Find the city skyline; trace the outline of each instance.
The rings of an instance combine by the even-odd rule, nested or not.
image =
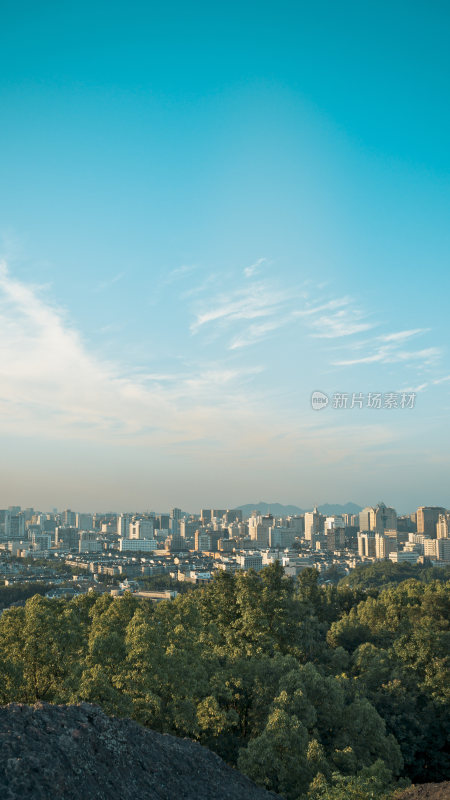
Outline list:
[[[3,456],[0,508],[14,502],[46,507],[155,508],[215,506],[227,499],[231,508],[258,496],[311,509],[318,502],[382,500],[404,513],[421,503],[448,506],[450,379],[448,316],[449,111],[446,99],[450,67],[443,10],[399,1],[395,6],[323,3],[319,9],[302,4],[259,4],[257,13],[230,3],[225,12],[198,4],[164,9],[110,6],[80,2],[76,10],[45,3],[26,12],[10,6],[3,15],[0,55],[2,197],[0,201],[0,448]],[[350,407],[353,395],[397,394],[398,407]],[[312,409],[312,393],[348,394],[348,408]],[[402,393],[414,394],[414,407],[400,407]]]
[[[416,504],[408,510],[386,505],[382,499],[378,501],[361,505],[350,501],[345,503],[314,503],[311,507],[306,506],[302,507],[295,504],[268,503],[264,501],[226,506],[223,502],[219,510],[221,515],[238,511],[248,518],[255,513],[272,515],[276,518],[291,516],[303,516],[307,513],[319,511],[323,516],[358,516],[362,513],[378,508],[394,511],[398,517],[406,517],[413,516],[424,509],[430,509],[436,511],[445,511],[445,506],[420,505]],[[1,512],[8,511],[12,514],[23,515],[28,512],[34,514],[48,514],[52,516],[72,515],[87,516],[96,515],[100,516],[110,514],[117,517],[121,516],[140,515],[146,516],[171,515],[176,512],[177,517],[200,517],[204,511],[211,513],[217,506],[207,507],[204,502],[200,508],[181,508],[177,506],[169,505],[165,509],[147,506],[139,507],[124,506],[115,508],[85,507],[67,506],[59,508],[53,505],[47,507],[5,503],[4,508]]]

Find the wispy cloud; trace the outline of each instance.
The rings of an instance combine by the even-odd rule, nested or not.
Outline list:
[[[437,347],[416,348],[406,349],[410,340],[414,338],[429,332],[429,329],[421,328],[399,330],[379,335],[362,341],[357,339],[350,348],[359,355],[339,359],[333,362],[335,366],[350,366],[368,364],[390,364],[401,363],[406,364],[410,363],[421,364],[421,366],[430,366],[436,363],[441,355],[441,349]]]
[[[344,306],[349,306],[352,301],[350,297],[345,296],[346,297],[332,299],[319,305],[315,304],[306,303],[305,308],[295,310],[292,314],[296,317],[305,318],[311,317],[325,311],[333,311]]]
[[[275,290],[265,282],[259,282],[235,290],[228,294],[222,294],[208,302],[208,308],[198,311],[195,319],[191,326],[191,332],[195,333],[202,327],[211,323],[229,324],[238,321],[247,320],[274,315],[277,311],[281,311],[289,295],[286,291]]]
[[[421,362],[430,365],[436,362],[441,353],[440,349],[436,347],[425,348],[420,350],[414,350],[408,351],[402,350],[398,350],[393,347],[386,346],[380,348],[375,352],[370,355],[349,359],[345,359],[333,362],[337,366],[348,366],[361,364],[380,363],[388,364],[414,362]]]
[[[229,346],[229,350],[235,350],[252,345],[265,338],[268,334],[272,333],[288,324],[292,319],[288,316],[282,317],[263,323],[249,325],[243,333],[239,334],[233,338]]]
[[[98,282],[93,291],[96,292],[102,292],[108,289],[112,286],[117,283],[125,277],[126,273],[124,271],[119,273],[104,281]]]
[[[328,316],[322,316],[315,320],[312,324],[315,330],[311,335],[316,338],[333,339],[340,337],[348,337],[369,330],[374,327],[373,324],[365,322],[359,322],[352,318],[347,311],[340,311]]]
[[[329,367],[355,367],[365,365],[401,365],[427,369],[436,366],[443,352],[437,346],[410,347],[412,340],[429,332],[427,328],[411,328],[382,332],[383,321],[365,308],[362,302],[350,295],[330,296],[329,284],[314,285],[310,280],[298,285],[280,286],[275,275],[269,280],[260,280],[255,274],[265,259],[260,259],[244,271],[246,281],[242,282],[242,275],[235,277],[232,291],[219,293],[211,291],[213,284],[205,285],[201,300],[197,300],[190,332],[196,334],[205,329],[215,338],[223,336],[225,348],[232,351],[241,351],[267,339],[290,325],[297,325],[299,342],[308,338],[324,343],[321,347],[322,363],[327,359]]]
[[[168,272],[166,276],[161,280],[161,285],[167,286],[190,275],[198,268],[194,265],[182,265]]]
[[[352,298],[348,296],[333,298],[324,302],[316,301],[312,303],[308,302],[305,307],[295,311],[294,315],[304,320],[311,330],[310,336],[319,339],[334,339],[342,337],[349,337],[369,330],[375,327],[375,323],[367,321],[367,315],[360,309]]]
[[[426,333],[430,329],[417,328],[419,329],[414,329],[406,330],[395,332],[385,335],[379,337],[380,341],[389,342],[397,342],[404,341],[420,334]]]
[[[436,385],[450,381],[450,375],[436,379],[431,382],[435,385]]]
[[[242,400],[242,388],[251,377],[250,371],[217,362],[213,365],[200,364],[172,374],[148,371],[140,375],[118,364],[106,361],[89,349],[79,334],[70,324],[64,310],[52,304],[41,289],[16,280],[3,262],[0,266],[0,429],[21,434],[69,437],[84,435],[88,438],[118,436],[125,440],[148,444],[150,440],[166,444],[185,437],[190,441],[204,436],[231,435],[250,414],[251,398],[245,398],[248,409],[237,403],[238,389]],[[255,365],[253,375],[260,368]]]
[[[398,393],[412,393],[416,394],[421,392],[425,390],[429,385],[428,381],[423,383],[416,386],[414,386],[403,387],[403,388],[397,390]]]
[[[268,260],[265,258],[259,258],[258,260],[249,266],[244,269],[244,274],[246,278],[252,277],[261,270],[262,266],[268,263]]]

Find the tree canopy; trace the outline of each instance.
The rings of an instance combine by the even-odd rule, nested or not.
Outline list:
[[[401,781],[437,781],[449,778],[448,723],[449,583],[410,579],[369,596],[360,585],[321,586],[316,570],[305,570],[297,580],[286,577],[278,562],[258,573],[220,574],[204,588],[155,605],[127,593],[118,598],[92,593],[69,600],[51,600],[36,594],[23,607],[6,609],[0,617],[0,701],[69,703],[83,701],[97,703],[109,714],[128,716],[153,729],[198,740],[238,767],[259,784],[292,800],[362,800],[385,797]]]

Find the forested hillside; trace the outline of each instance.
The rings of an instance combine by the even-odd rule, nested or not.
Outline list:
[[[109,714],[128,716],[153,729],[199,740],[261,785],[294,800],[307,797],[313,800],[380,798],[389,795],[403,777],[414,782],[439,781],[449,778],[449,704],[448,655],[450,651],[448,582],[407,580],[369,597],[362,587],[345,586],[321,588],[315,570],[305,570],[297,581],[285,578],[278,563],[258,573],[219,574],[210,585],[156,606],[127,594],[120,598],[88,594],[67,602],[34,596],[23,607],[7,609],[0,618],[0,701],[70,703],[85,700],[99,705]]]

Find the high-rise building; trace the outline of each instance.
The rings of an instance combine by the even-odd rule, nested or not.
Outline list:
[[[275,522],[272,514],[260,515],[254,511],[249,519],[249,535],[253,542],[255,542],[259,548],[264,549],[269,546],[269,534],[270,528],[274,527]]]
[[[76,514],[75,512],[70,510],[71,509],[66,509],[63,513],[63,521],[65,526],[74,527],[76,527]]]
[[[92,530],[93,526],[93,518],[92,514],[86,513],[76,513],[76,527],[80,530],[84,531],[88,531]]]
[[[358,535],[358,553],[361,557],[370,558],[376,558],[375,532],[371,531],[366,532],[360,532]]]
[[[335,515],[326,517],[324,525],[325,534],[330,530],[333,530],[337,528],[343,528],[346,523],[342,515]]]
[[[439,514],[438,520],[436,528],[437,534],[437,539],[445,539],[449,538],[450,519],[450,515],[448,512],[444,514]]]
[[[170,513],[169,525],[169,529],[172,535],[179,535],[180,529],[180,521],[182,517],[182,510],[178,508],[173,508]]]
[[[439,507],[419,507],[416,512],[417,516],[417,532],[422,533],[427,537],[432,538],[436,538],[437,534],[437,528],[436,528],[439,518],[439,516],[446,513],[446,509]]]
[[[438,550],[437,545],[439,540],[425,537],[423,542],[424,550],[424,555],[426,558],[437,559],[438,557]]]
[[[305,512],[305,540],[312,541],[315,535],[323,534],[325,518],[318,510],[315,506],[313,512]]]
[[[450,538],[442,538],[437,540],[437,551],[438,559],[446,562],[450,562]]]
[[[119,538],[119,551],[142,551],[151,552],[158,549],[158,542],[154,539],[135,539]]]
[[[8,510],[4,509],[0,511],[0,541],[7,541],[10,537],[10,526],[11,512]]]
[[[297,531],[293,528],[284,526],[269,527],[269,532],[268,543],[270,548],[275,549],[283,549],[291,547],[297,535]]]
[[[195,540],[195,551],[201,551],[214,552],[218,550],[218,544],[223,534],[223,530],[202,529],[198,529],[195,534],[194,542]]]
[[[21,540],[25,538],[25,517],[20,513],[18,514],[11,514],[9,521],[9,530],[8,539],[13,541],[17,540]]]
[[[195,535],[195,533],[199,526],[198,520],[190,520],[182,519],[180,522],[180,536],[184,539],[192,539]]]
[[[97,539],[97,533],[94,531],[89,531],[83,530],[79,535],[79,553],[88,552],[100,552],[102,549],[102,542]]]
[[[373,526],[371,529],[376,531],[377,533],[382,534],[386,531],[397,531],[397,514],[394,508],[388,507],[383,503],[381,502],[373,509]]]
[[[169,552],[180,552],[186,548],[186,544],[184,539],[178,534],[172,534],[167,536],[164,543],[165,550]]]
[[[79,539],[79,532],[76,527],[68,526],[57,526],[55,533],[55,543],[57,547],[62,547],[66,549],[78,549]]]
[[[334,529],[330,529],[325,533],[326,539],[326,549],[331,552],[337,551],[345,549],[346,539],[346,534],[344,528],[336,528]]]
[[[39,532],[33,532],[31,535],[31,546],[34,551],[45,551],[50,550],[51,546],[51,535],[46,533]]]
[[[225,517],[225,524],[231,524],[235,522],[242,522],[242,510],[238,509],[228,509],[223,516]]]
[[[239,568],[246,571],[250,569],[254,569],[256,571],[260,571],[263,565],[262,560],[262,555],[258,553],[245,553],[237,556],[236,561],[239,566]]]
[[[161,514],[156,517],[155,523],[156,521],[155,529],[166,530],[170,529],[169,528],[170,518],[170,514]]]
[[[294,515],[286,517],[286,525],[290,528],[294,529],[298,536],[303,536],[305,529],[305,522],[304,515]]]
[[[211,546],[210,531],[199,528],[195,531],[194,543],[195,551],[199,552],[204,551],[210,552]]]
[[[126,514],[120,514],[117,520],[117,533],[120,538],[129,538],[129,530],[131,519],[130,515]]]
[[[395,552],[398,550],[397,534],[389,535],[375,533],[375,557],[380,560],[389,558],[390,553]]]
[[[369,531],[372,529],[372,522],[371,517],[373,514],[373,507],[365,507],[359,514],[359,528],[361,533]]]
[[[359,513],[359,526],[361,532],[374,531],[382,535],[387,530],[397,530],[397,515],[395,509],[386,506],[382,501],[375,507],[366,507]]]
[[[140,519],[135,519],[130,523],[129,528],[129,539],[154,539],[154,534],[153,519],[144,518]]]

